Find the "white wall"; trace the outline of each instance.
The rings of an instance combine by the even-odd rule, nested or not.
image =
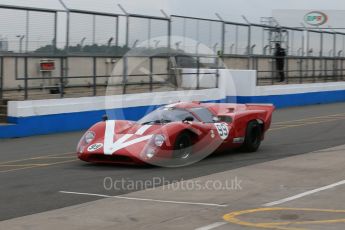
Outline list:
[[[103,110],[105,109],[124,108],[151,105],[158,105],[171,103],[179,101],[196,101],[219,100],[225,98],[225,94],[221,91],[217,89],[207,89],[203,90],[171,91],[167,92],[159,92],[109,96],[87,97],[77,98],[55,99],[42,100],[22,101],[10,101],[8,105],[8,116],[13,117],[24,117],[46,115],[68,113]]]

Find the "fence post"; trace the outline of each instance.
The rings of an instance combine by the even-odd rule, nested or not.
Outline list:
[[[315,69],[316,67],[315,63],[315,59],[312,59],[312,63],[313,71],[312,70],[313,77],[313,81],[315,84],[316,80],[316,73]]]
[[[127,55],[124,55],[123,58],[123,75],[122,82],[123,92],[121,93],[126,94],[127,92],[127,88],[126,90],[128,78],[128,59]]]
[[[53,45],[52,43],[53,47],[53,53],[55,54],[57,50],[57,25],[58,17],[57,12],[55,12],[54,19],[54,34]]]
[[[93,96],[96,96],[97,94],[97,59],[94,55],[93,60]]]
[[[252,26],[251,22],[243,15],[242,14],[242,18],[245,20],[248,25],[248,33],[247,50],[248,59],[247,64],[247,68],[250,69],[251,52],[251,40]]]
[[[65,93],[64,90],[65,92],[64,77],[64,66],[63,61],[64,63],[64,58],[62,57],[60,57],[60,98],[63,98]]]
[[[323,61],[320,57],[317,59],[319,62],[319,79],[325,78],[324,77],[324,72]]]
[[[26,35],[25,44],[25,53],[29,52],[28,51],[29,43],[29,24],[30,26],[29,21],[30,17],[29,12],[27,9],[26,14],[26,33],[25,37]]]
[[[92,22],[93,24],[92,31],[93,29],[92,34],[92,44],[95,45],[96,43],[96,15],[94,14],[92,14]]]
[[[59,0],[60,4],[65,8],[66,12],[66,17],[67,15],[66,22],[66,45],[65,49],[67,55],[69,51],[69,47],[70,31],[70,11],[66,4],[62,1],[64,0]],[[67,65],[66,67],[68,68]]]
[[[24,99],[27,100],[28,98],[28,58],[26,55],[24,58],[24,76],[25,74],[24,79]]]
[[[303,58],[300,58],[299,71],[300,69],[299,82],[302,83],[303,81]]]
[[[341,73],[340,73],[342,81],[343,80],[345,80],[344,75],[344,59],[339,60],[341,61]]]
[[[324,45],[323,47],[324,39],[324,34],[322,31],[320,34],[320,52],[319,56],[322,57],[324,54],[323,49]]]
[[[127,93],[127,88],[126,90],[128,78],[128,58],[126,54],[123,57],[123,71],[122,86],[123,88],[122,93],[125,94]],[[129,22],[130,16],[127,12],[121,5],[122,4],[118,4],[118,6],[123,12],[126,16],[126,26],[125,41],[125,45],[128,50],[129,48]]]
[[[60,97],[63,98],[64,96],[64,77],[65,73],[64,68],[64,57],[61,57],[60,60]]]
[[[248,52],[247,50],[248,54],[248,61],[247,68],[250,69],[251,52],[251,34],[252,28],[251,30],[251,26],[249,23],[248,32]]]
[[[172,20],[170,16],[169,18],[167,14],[166,16],[168,21],[168,42],[167,40],[168,44],[167,59],[167,68],[168,78],[170,82],[176,82],[175,87],[176,90],[177,88],[177,74],[173,75],[171,69],[172,69],[172,65],[171,60],[173,57],[171,55],[171,43],[172,37],[171,39],[172,29]],[[171,80],[174,78],[172,77],[175,77],[175,81]]]
[[[271,61],[271,84],[274,85],[275,80],[277,77],[278,71],[276,67],[276,62],[275,58],[272,58]]]
[[[219,86],[219,57],[217,57],[216,60],[216,67],[217,65],[216,72],[216,88],[220,87]]]
[[[3,99],[3,87],[4,89],[3,85],[4,79],[3,80],[4,75],[3,77],[4,73],[4,58],[2,57],[0,57],[0,63],[1,67],[0,72],[0,99]]]
[[[115,33],[116,33],[115,37],[116,41],[115,42],[115,46],[118,47],[119,45],[119,17],[116,17],[116,29]]]
[[[168,52],[170,57],[171,47],[171,42],[172,26],[172,22],[170,17],[168,20]]]
[[[149,58],[149,82],[150,92],[154,91],[153,90],[153,58],[151,55]]]
[[[226,29],[225,22],[221,16],[217,13],[216,14],[217,18],[218,17],[222,24],[221,40],[221,54],[222,56],[225,52],[225,37]]]
[[[324,59],[323,64],[324,68],[323,66],[324,80],[324,82],[327,82],[328,78],[327,73],[328,75],[327,66],[327,59]],[[322,60],[321,61],[322,63]]]
[[[338,75],[339,69],[338,58],[337,60],[336,55],[337,39],[336,34],[337,33],[333,32],[333,51],[332,55],[333,63],[333,76],[335,77],[336,81],[339,81]]]
[[[200,58],[201,57],[197,56],[197,90],[201,89],[200,88]]]

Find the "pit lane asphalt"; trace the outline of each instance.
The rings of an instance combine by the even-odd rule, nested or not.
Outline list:
[[[135,191],[126,189],[108,191],[104,189],[103,182],[105,177],[110,177],[114,180],[122,178],[135,181],[152,180],[152,178],[162,178],[166,181],[184,180],[255,164],[341,145],[345,144],[345,103],[284,109],[275,111],[272,130],[268,134],[259,152],[255,153],[241,153],[233,151],[213,156],[193,165],[181,168],[170,168],[123,166],[109,166],[88,164],[77,160],[73,152],[82,132],[60,134],[5,140],[0,140],[0,220],[4,220],[22,216],[69,206],[95,200],[100,198],[84,196],[67,196],[58,192],[62,190],[114,195],[120,195]]]

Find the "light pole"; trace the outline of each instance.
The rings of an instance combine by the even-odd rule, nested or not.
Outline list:
[[[19,38],[19,52],[22,53],[22,49],[23,41],[25,37],[25,35],[18,35],[15,37]]]
[[[156,47],[157,49],[160,42],[159,40],[154,40],[155,45],[155,49]]]
[[[79,44],[80,46],[80,52],[84,51],[83,50],[83,48],[86,38],[87,37],[83,37],[80,42]]]
[[[132,48],[136,48],[137,45],[139,41],[138,39],[136,40],[135,41],[133,44]]]
[[[114,39],[114,37],[110,37],[112,38],[109,38],[108,43],[107,41],[108,47],[110,47],[112,42]]]
[[[213,50],[216,54],[217,52],[218,43],[215,43],[213,47]]]

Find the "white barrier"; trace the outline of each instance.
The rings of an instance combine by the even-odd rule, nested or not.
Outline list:
[[[54,99],[42,100],[20,101],[10,101],[8,104],[8,116],[13,117],[24,117],[71,113],[81,112],[96,111],[110,109],[128,108],[142,106],[159,105],[171,103],[179,101],[201,101],[220,100],[225,99],[225,93],[218,89],[206,89],[202,90],[191,90],[183,91],[159,92],[134,94],[107,96],[86,97],[78,98]]]

